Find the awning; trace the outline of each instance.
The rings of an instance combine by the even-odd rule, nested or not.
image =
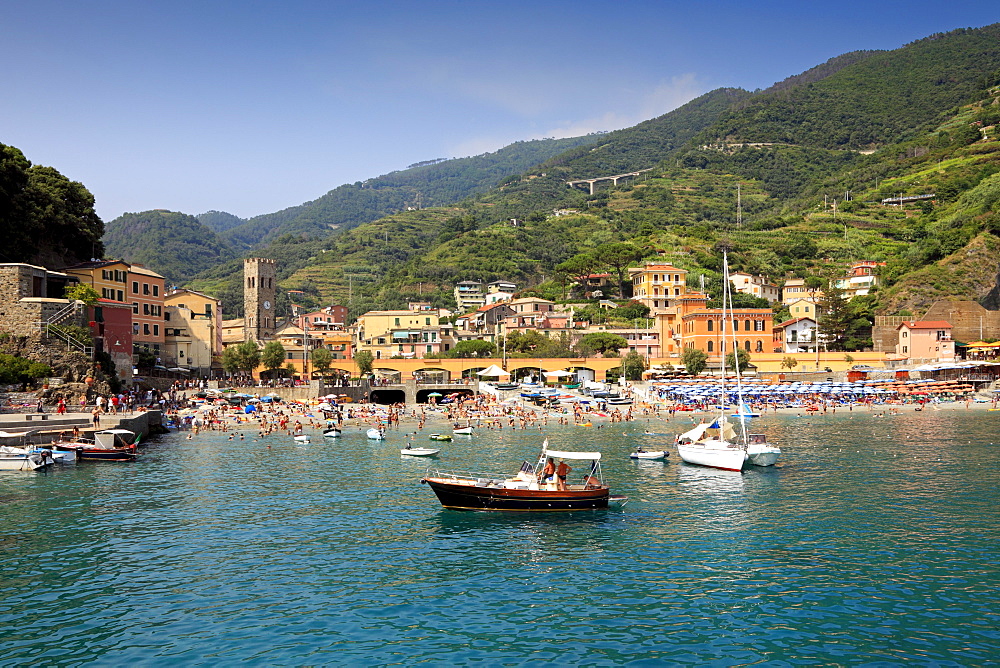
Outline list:
[[[481,371],[476,374],[482,376],[510,376],[511,374],[505,371],[501,368],[496,365],[492,365]]]
[[[554,458],[578,460],[601,460],[601,452],[577,452],[550,450],[545,450],[545,456]]]

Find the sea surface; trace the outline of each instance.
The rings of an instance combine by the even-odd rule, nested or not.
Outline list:
[[[400,456],[404,432],[390,432],[385,442],[371,442],[354,426],[338,440],[316,437],[306,446],[285,437],[230,439],[224,434],[172,435],[149,441],[139,462],[82,464],[45,473],[0,472],[0,666],[321,665],[657,665],[672,664],[981,665],[1000,661],[1000,412],[943,410],[878,418],[866,411],[814,417],[770,416],[755,421],[784,451],[778,467],[731,473],[683,465],[673,453],[667,462],[630,461],[633,445],[668,446],[691,418],[589,427],[549,425],[543,429],[553,448],[599,450],[612,491],[630,496],[624,508],[559,514],[505,514],[443,510],[420,478],[427,466],[508,474],[536,458],[543,435],[538,429],[480,433],[443,444],[437,461]],[[414,442],[430,446],[426,429]]]

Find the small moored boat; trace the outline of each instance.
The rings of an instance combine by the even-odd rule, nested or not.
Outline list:
[[[421,456],[425,457],[437,455],[440,451],[439,449],[419,447],[413,447],[409,445],[407,447],[400,450],[401,455],[412,456]]]
[[[328,428],[323,431],[323,437],[328,438],[336,438],[340,437],[342,433],[341,429],[333,427],[335,428]]]
[[[668,452],[663,450],[657,451],[644,450],[641,446],[636,448],[636,450],[629,455],[631,459],[658,460],[663,459],[669,456]]]
[[[430,440],[439,441],[452,441],[452,436],[445,434],[441,434],[435,433],[429,435]]]
[[[369,428],[366,433],[368,439],[373,440],[385,440],[385,433],[383,429]]]
[[[68,441],[57,441],[52,444],[53,452],[75,452],[78,461],[135,461],[137,456],[137,444],[129,441],[135,437],[135,433],[125,429],[112,429],[94,433],[94,440],[81,438]]]

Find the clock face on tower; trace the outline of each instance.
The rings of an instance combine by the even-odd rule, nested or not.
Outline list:
[[[268,299],[263,302],[263,308],[268,311],[271,307],[271,303]]]

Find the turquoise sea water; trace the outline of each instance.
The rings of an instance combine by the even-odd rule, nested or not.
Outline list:
[[[632,497],[623,509],[548,515],[473,513],[443,510],[420,478],[429,461],[399,456],[405,438],[397,432],[378,444],[352,428],[338,441],[297,445],[288,437],[233,442],[221,434],[164,437],[148,445],[140,463],[83,464],[42,474],[0,472],[0,665],[335,664],[623,665],[700,664],[986,664],[1000,658],[998,471],[1000,467],[1000,413],[954,410],[876,418],[864,411],[811,418],[770,416],[758,421],[785,453],[778,467],[736,474],[688,466],[677,462],[633,462],[626,457],[636,442],[669,444],[685,422],[544,428],[553,448],[602,450],[612,491]],[[540,431],[503,430],[441,443],[440,467],[514,474],[524,459],[535,461]],[[641,435],[647,425],[664,437]]]

